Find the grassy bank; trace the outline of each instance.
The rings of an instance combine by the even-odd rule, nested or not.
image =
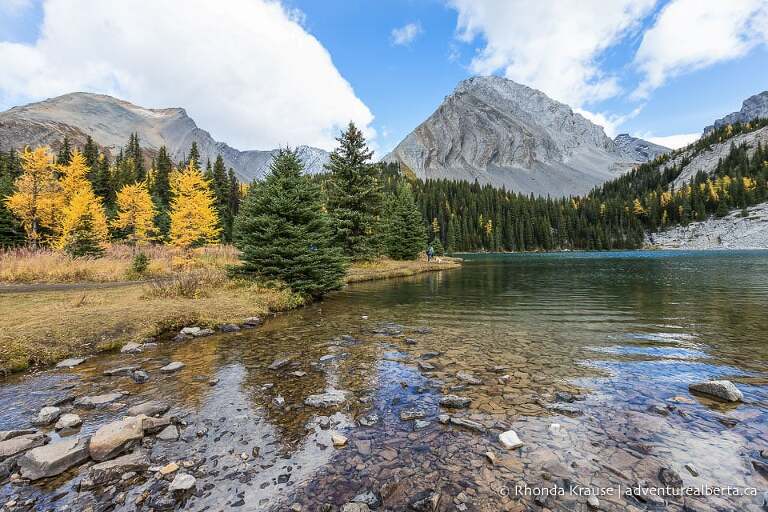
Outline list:
[[[65,282],[77,283],[70,288],[54,289],[27,287],[22,291],[4,291],[0,296],[0,372],[6,373],[23,370],[32,366],[47,366],[69,356],[89,354],[115,349],[130,341],[137,341],[188,325],[196,325],[214,327],[224,323],[242,323],[245,318],[291,309],[302,305],[301,299],[287,290],[262,286],[249,281],[227,279],[222,262],[234,259],[216,253],[205,252],[198,256],[205,261],[218,261],[207,265],[191,265],[198,268],[177,272],[171,270],[155,273],[163,278],[142,283],[130,283],[104,287],[79,288],[82,281],[67,277]],[[411,275],[421,272],[457,267],[460,262],[450,259],[429,263],[421,260],[409,262],[384,260],[351,266],[346,281],[357,282]],[[104,276],[90,281],[114,282],[109,272],[94,273],[94,265],[87,268],[87,276]],[[40,282],[39,278],[29,281],[16,279],[15,283]],[[108,263],[94,260],[103,271]],[[73,275],[57,271],[56,276]]]

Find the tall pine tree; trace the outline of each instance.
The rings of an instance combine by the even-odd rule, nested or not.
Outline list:
[[[287,284],[293,291],[313,297],[318,297],[341,287],[345,269],[345,263],[341,250],[332,243],[330,219],[323,209],[321,190],[309,177],[302,175],[303,167],[295,151],[281,150],[270,165],[270,171],[263,182],[253,186],[243,202],[235,223],[236,243],[241,252],[242,272],[270,279],[277,279]]]
[[[426,230],[422,216],[415,202],[410,185],[406,182],[402,182],[398,187],[396,194],[389,199],[387,209],[385,223],[386,228],[385,237],[385,246],[387,255],[394,259],[401,260],[415,260],[425,248],[426,236]]]
[[[369,150],[362,132],[351,122],[347,129],[337,140],[340,145],[330,154],[330,162],[325,167],[331,172],[326,182],[327,206],[333,220],[335,241],[343,248],[346,255],[355,260],[368,260],[377,256],[378,246],[376,229],[381,210],[382,196],[378,168],[370,162],[373,152]]]

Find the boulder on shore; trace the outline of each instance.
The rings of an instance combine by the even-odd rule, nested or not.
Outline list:
[[[88,438],[72,438],[31,449],[18,459],[18,465],[22,476],[31,480],[36,480],[57,475],[87,460],[89,456],[88,443]]]
[[[703,394],[730,402],[739,402],[743,400],[743,394],[731,381],[725,380],[715,380],[712,381],[690,384],[689,389],[690,391]]]

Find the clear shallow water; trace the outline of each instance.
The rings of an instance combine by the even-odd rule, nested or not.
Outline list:
[[[244,510],[281,510],[295,502],[312,511],[325,502],[339,507],[363,491],[381,492],[386,508],[401,511],[422,491],[440,491],[439,510],[541,510],[532,496],[504,495],[522,481],[531,486],[615,488],[644,480],[658,487],[660,468],[674,469],[688,486],[757,488],[759,496],[670,498],[666,509],[759,510],[768,482],[752,462],[768,463],[760,454],[768,445],[768,252],[653,252],[468,255],[463,269],[350,287],[321,303],[271,319],[261,328],[181,343],[169,343],[135,356],[113,355],[95,358],[70,371],[51,371],[9,379],[0,389],[0,430],[26,426],[41,406],[65,395],[97,394],[118,389],[131,393],[120,402],[131,405],[159,397],[173,403],[171,413],[185,423],[181,442],[146,442],[153,462],[186,461],[198,479],[199,493],[183,504],[192,511],[240,506]],[[4,497],[34,497],[36,507],[71,505],[75,511],[125,492],[127,509],[146,488],[160,496],[164,488],[145,476],[111,490],[78,494],[72,490],[86,468],[41,484],[3,487]],[[746,396],[744,404],[724,404],[689,394],[688,383],[715,378],[733,379]],[[331,388],[349,391],[349,401],[327,411],[302,405],[307,396]],[[137,363],[153,376],[148,383],[137,385],[127,378],[106,378],[102,370]],[[83,435],[124,414],[119,407],[82,412]],[[333,428],[350,438],[347,448],[328,447],[328,430],[309,428],[319,415],[332,415]],[[570,493],[541,502],[552,510],[585,510],[586,497]],[[620,495],[600,497],[603,510],[645,509],[649,503]],[[437,415],[444,412],[483,424],[485,433],[439,424]],[[446,411],[437,401],[449,392],[474,400],[468,410]],[[526,445],[520,450],[504,451],[495,436],[513,427]],[[430,424],[419,429],[399,416],[402,409],[421,408]],[[161,375],[157,369],[172,360],[184,361],[187,367],[175,375]],[[293,364],[276,372],[266,368],[274,359],[290,356]],[[462,385],[456,374],[463,370],[482,380],[482,385]],[[373,426],[361,426],[358,419],[375,412],[381,420]],[[496,465],[485,460],[487,450],[497,454]],[[213,375],[221,380],[212,388],[206,380]],[[282,407],[272,402],[277,395],[286,399]],[[403,326],[381,330],[388,321]],[[683,468],[693,463],[698,477]],[[321,363],[323,355],[337,356]]]

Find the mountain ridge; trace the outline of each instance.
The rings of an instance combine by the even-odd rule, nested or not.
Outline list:
[[[742,107],[738,112],[733,112],[719,119],[715,120],[713,124],[704,128],[704,135],[713,130],[729,124],[742,123],[748,122],[760,118],[768,118],[768,90],[750,96],[742,102]]]
[[[622,174],[643,161],[635,150],[630,159],[602,129],[566,105],[550,98],[540,91],[500,77],[474,77],[461,81],[429,117],[404,138],[383,160],[387,162],[399,162],[421,178],[441,178],[474,181],[505,187],[519,192],[561,196],[588,192],[593,187]]]
[[[21,149],[26,145],[36,146],[40,145],[55,146],[66,136],[76,145],[82,146],[89,134],[99,146],[113,152],[126,143],[131,133],[138,133],[142,147],[152,154],[162,146],[166,146],[172,159],[178,161],[185,159],[192,143],[196,141],[202,159],[214,160],[220,153],[226,166],[234,169],[240,179],[246,181],[262,178],[278,149],[241,151],[213,138],[209,132],[199,127],[183,108],[175,107],[154,109],[142,107],[125,100],[104,94],[74,92],[25,105],[17,106],[0,113],[0,147]],[[308,146],[296,147],[308,173],[324,172],[323,166],[328,160],[328,152]]]

